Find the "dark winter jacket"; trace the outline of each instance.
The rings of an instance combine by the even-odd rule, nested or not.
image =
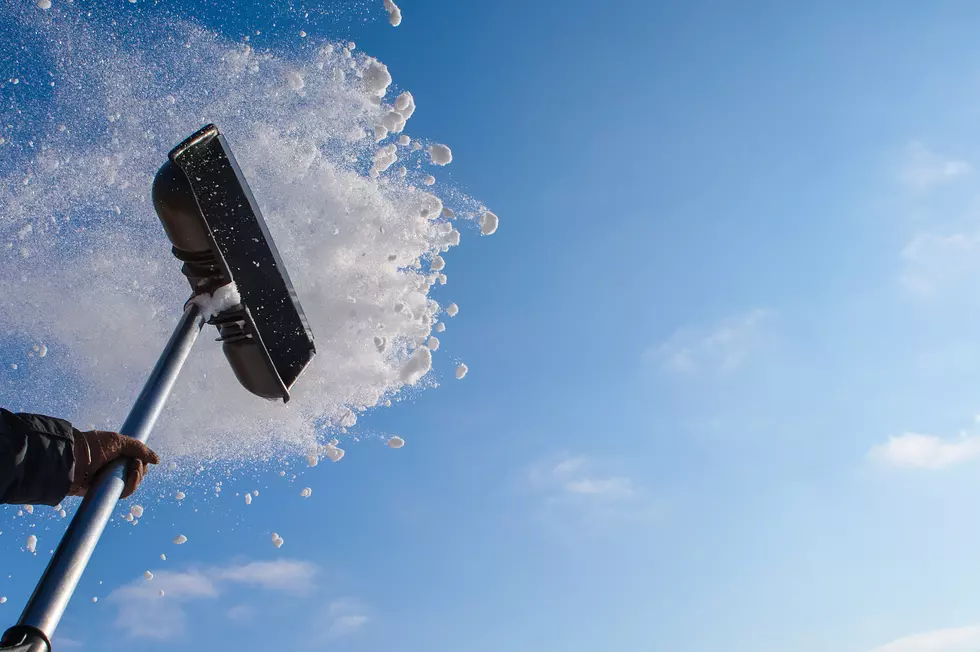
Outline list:
[[[74,462],[74,430],[71,424],[64,420],[35,414],[21,413],[16,414],[0,408],[0,503],[57,505],[67,495],[73,478]]]

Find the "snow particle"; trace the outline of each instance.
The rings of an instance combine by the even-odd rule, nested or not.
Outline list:
[[[24,511],[29,514],[33,514],[34,509],[33,505],[24,505],[23,508]]]
[[[384,7],[389,15],[389,21],[392,26],[396,27],[400,25],[402,18],[400,9],[393,0],[384,0]]]
[[[130,510],[132,515],[137,518],[142,518],[144,510],[142,506],[138,505],[133,505]]]
[[[42,358],[46,356],[48,352],[48,348],[45,344],[41,344],[39,348],[38,356]]]
[[[402,134],[398,139],[397,143],[401,146],[408,146],[410,143],[410,139],[408,135]]]
[[[43,10],[50,9],[52,5],[51,0],[37,0],[37,7]]]
[[[428,175],[422,179],[424,180],[422,181],[423,185],[430,186],[435,184],[435,177],[431,175]]]
[[[91,603],[97,603],[98,601],[98,597],[92,597],[91,601],[93,602]]]
[[[439,322],[435,324],[434,329],[437,332],[444,332],[446,328],[445,324],[443,322]]]
[[[174,538],[173,543],[177,545],[181,545],[187,542],[188,538],[184,535],[181,534]]]
[[[303,489],[302,490],[300,495],[305,498],[310,497],[312,493],[312,489],[308,487]]]
[[[451,317],[455,317],[458,313],[459,309],[456,303],[451,303],[446,307],[446,313]]]
[[[277,533],[272,533],[272,542],[275,547],[279,548],[283,545],[284,541]]]
[[[246,493],[244,498],[245,502],[246,505],[250,505],[252,501],[252,495],[248,493]]]
[[[430,269],[433,271],[439,271],[445,268],[445,260],[441,256],[437,255],[433,257],[431,262]]]
[[[158,592],[159,597],[164,597],[165,593],[166,592],[162,589]]]
[[[175,495],[176,500],[180,501],[184,499],[185,498],[185,494],[181,491],[177,491]]]
[[[165,554],[161,553],[160,558],[162,561],[166,561],[166,559],[167,559]]]
[[[405,443],[404,439],[398,436],[393,436],[387,441],[386,445],[390,448],[397,449],[403,447]]]
[[[28,535],[26,542],[26,547],[29,552],[33,553],[36,551],[37,539],[36,535]]]
[[[0,604],[3,604],[7,602],[7,597],[5,596],[0,596]]]
[[[144,576],[147,581],[152,580],[154,576],[153,575],[151,571],[147,570],[144,572]]]
[[[428,150],[430,159],[434,164],[442,166],[449,164],[452,160],[452,151],[447,145],[439,144],[432,144]]]
[[[400,377],[403,383],[410,385],[414,385],[431,369],[432,359],[430,350],[425,347],[419,347],[412,354],[403,366],[400,372]]]
[[[456,379],[463,379],[466,375],[468,371],[467,365],[463,363],[460,363],[456,370]]]
[[[497,231],[499,221],[497,215],[490,211],[486,211],[480,219],[481,233],[483,235],[491,235]]]
[[[438,338],[434,336],[430,336],[426,344],[430,351],[437,351],[440,345],[440,342]]]

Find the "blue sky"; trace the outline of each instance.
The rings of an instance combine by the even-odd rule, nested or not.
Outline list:
[[[472,369],[464,382],[451,382],[361,420],[363,428],[401,433],[409,443],[400,451],[353,445],[342,462],[307,470],[305,463],[234,473],[218,500],[200,490],[178,505],[159,481],[144,488],[142,523],[111,526],[59,630],[63,648],[162,650],[188,644],[247,651],[277,645],[301,650],[520,651],[971,652],[980,647],[980,525],[975,517],[980,457],[980,402],[978,173],[980,58],[974,27],[980,15],[970,3],[744,4],[449,2],[403,1],[403,25],[392,30],[378,0],[326,15],[297,4],[160,2],[163,7],[235,38],[259,28],[261,47],[288,48],[300,26],[315,38],[347,38],[383,61],[420,106],[411,130],[453,145],[449,178],[502,216],[494,238],[470,238],[453,261],[452,296],[463,308],[443,342]],[[0,583],[7,623],[14,620],[61,529],[45,507],[32,517],[42,530],[36,558],[20,550],[31,519],[1,528],[0,553],[11,576]],[[228,494],[251,489],[261,491],[247,511]],[[167,544],[177,528],[191,539],[182,548]],[[287,541],[278,551],[268,541],[273,530]]]

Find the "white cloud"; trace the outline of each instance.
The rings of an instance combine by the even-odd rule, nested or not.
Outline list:
[[[598,478],[587,478],[569,481],[564,484],[565,491],[575,494],[604,495],[617,495],[626,496],[630,495],[634,492],[632,481],[628,478],[620,477]]]
[[[229,584],[255,585],[268,590],[297,593],[303,593],[313,588],[312,579],[318,568],[312,563],[294,560],[280,560],[273,562],[254,562],[237,566],[213,567],[183,572],[162,571],[155,573],[152,581],[138,580],[111,592],[107,600],[118,607],[116,626],[133,637],[165,640],[181,635],[186,631],[187,619],[184,605],[195,600],[216,599]],[[159,596],[159,590],[164,590],[164,597]]]
[[[912,433],[906,433],[902,435],[890,437],[887,443],[876,446],[869,451],[868,456],[874,461],[894,467],[936,470],[972,459],[980,456],[980,436],[969,436],[962,434],[958,439],[943,439],[937,436]]]
[[[941,629],[901,638],[882,646],[876,647],[868,652],[975,652],[980,646],[980,626],[967,626],[969,627]]]
[[[975,281],[980,275],[980,234],[955,233],[943,235],[932,233],[919,233],[914,236],[902,250],[901,257],[904,266],[901,279],[908,289],[918,294],[928,296],[934,295],[940,290],[949,288],[965,281]]]
[[[924,190],[966,175],[972,171],[972,167],[968,162],[951,158],[941,155],[919,142],[912,142],[906,149],[903,160],[898,172],[898,179],[903,185],[919,190]]]
[[[348,597],[335,600],[329,603],[326,608],[326,616],[330,624],[327,630],[328,636],[334,638],[352,634],[363,628],[370,620],[365,605],[355,598]]]
[[[766,327],[771,317],[770,311],[762,309],[756,309],[742,315],[726,319],[712,329],[701,331],[686,329],[677,330],[666,342],[646,350],[642,357],[645,362],[659,365],[673,372],[684,374],[692,374],[702,371],[732,372],[741,366],[749,356],[763,345],[766,339]]]

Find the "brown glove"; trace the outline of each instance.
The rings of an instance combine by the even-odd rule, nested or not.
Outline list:
[[[69,495],[76,496],[84,495],[93,479],[109,463],[121,457],[127,457],[132,459],[122,498],[127,498],[136,490],[147,470],[147,464],[159,464],[158,455],[139,440],[114,432],[93,430],[83,432],[74,430],[74,448],[75,462],[74,473]]]

